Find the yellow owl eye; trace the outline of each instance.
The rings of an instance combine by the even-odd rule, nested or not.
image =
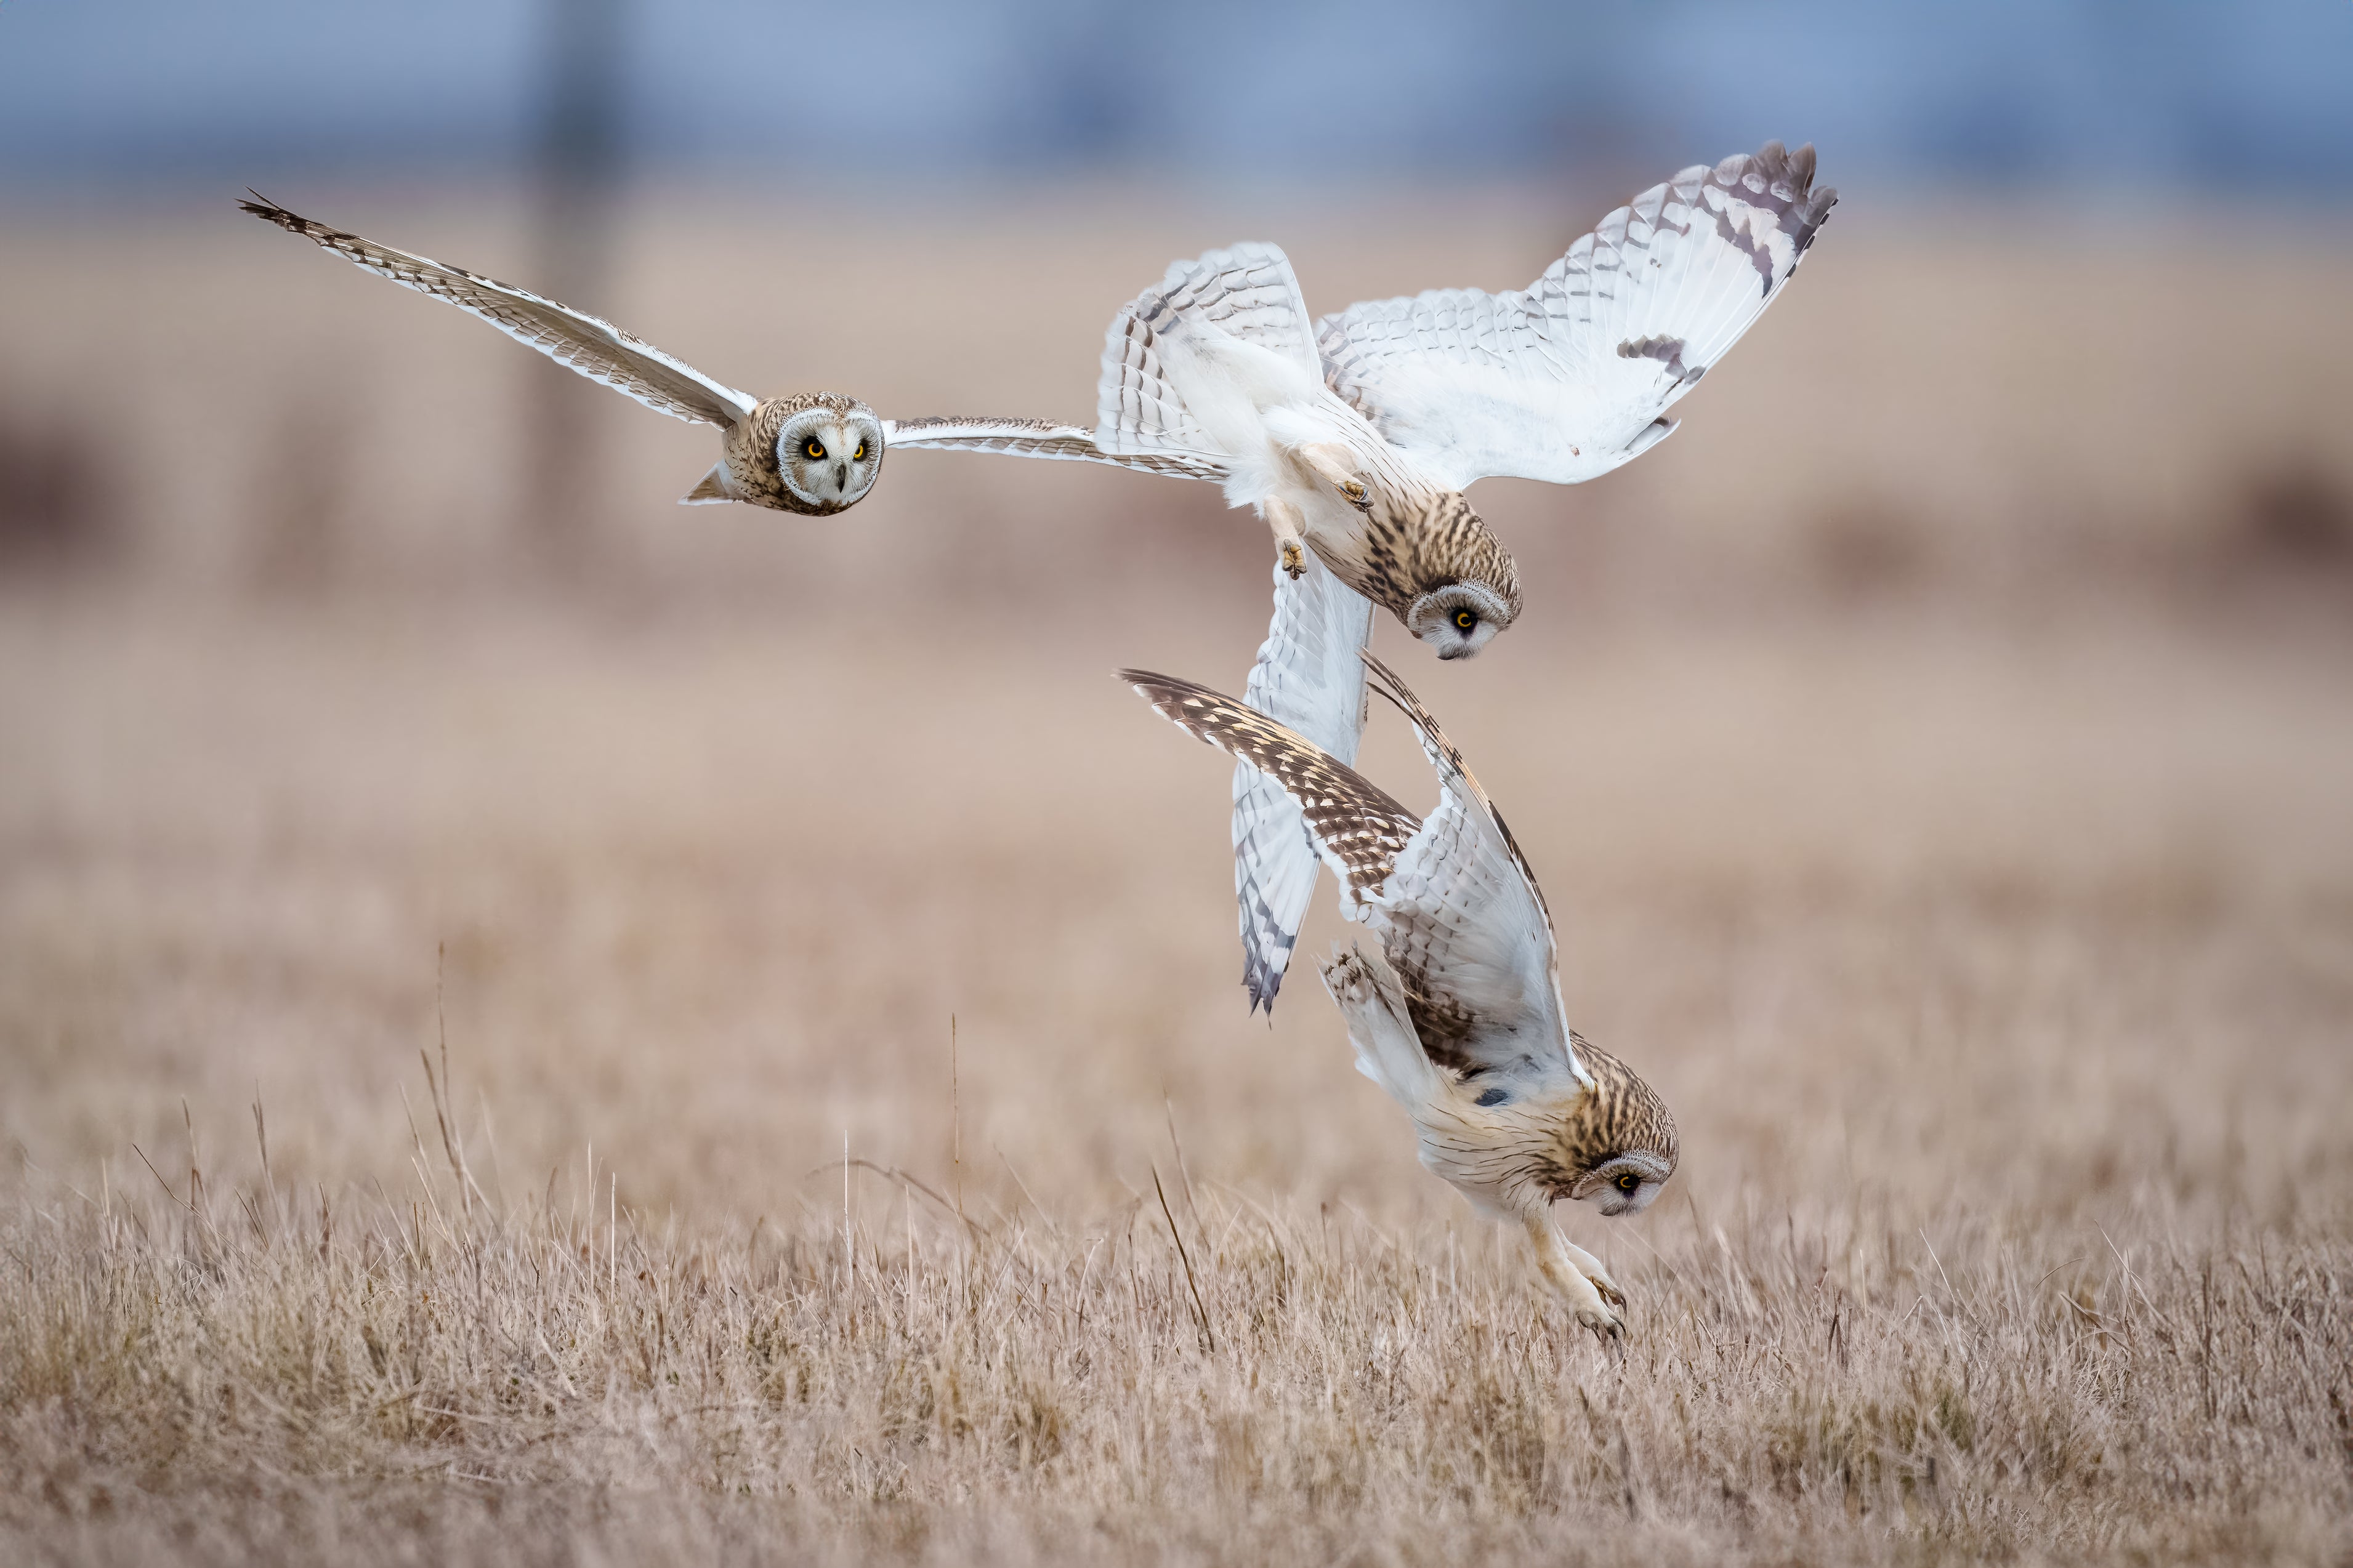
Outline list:
[[[861,440],[855,448],[852,454],[852,461],[863,461],[867,454],[867,447],[865,443]]]
[[[1616,1185],[1623,1192],[1630,1194],[1638,1190],[1641,1184],[1640,1176],[1634,1173],[1629,1172],[1621,1174],[1616,1181]]]
[[[820,442],[813,438],[806,443],[804,449],[806,455],[810,460],[822,460],[826,456],[826,449]]]
[[[1466,633],[1473,629],[1479,621],[1475,612],[1466,607],[1456,611],[1452,618],[1455,626],[1461,630]]]

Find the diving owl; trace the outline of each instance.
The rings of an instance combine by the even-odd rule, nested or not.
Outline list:
[[[861,500],[878,478],[885,449],[882,423],[862,401],[824,391],[754,400],[606,321],[505,283],[318,224],[254,195],[240,208],[307,238],[370,271],[461,309],[572,369],[657,411],[688,421],[715,425],[723,432],[723,457],[682,500],[690,505],[739,501],[813,517],[837,514]]]
[[[1556,1199],[1590,1203],[1604,1217],[1637,1213],[1653,1201],[1678,1164],[1679,1137],[1665,1102],[1629,1068],[1569,1029],[1558,981],[1557,941],[1544,898],[1507,826],[1433,718],[1392,670],[1364,654],[1371,687],[1407,716],[1441,783],[1441,800],[1426,822],[1322,747],[1246,704],[1191,682],[1134,669],[1119,673],[1166,719],[1272,780],[1300,809],[1309,841],[1340,880],[1343,914],[1368,927],[1380,950],[1338,949],[1323,968],[1324,982],[1345,1018],[1358,1068],[1406,1109],[1417,1133],[1420,1163],[1461,1192],[1483,1215],[1521,1224],[1544,1275],[1584,1325],[1607,1337],[1623,1336],[1625,1296],[1597,1260],[1561,1237],[1550,1215]]]

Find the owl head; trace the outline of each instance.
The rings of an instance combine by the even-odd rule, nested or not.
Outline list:
[[[1653,1150],[1631,1149],[1619,1152],[1589,1172],[1572,1186],[1570,1195],[1578,1201],[1593,1203],[1604,1216],[1612,1217],[1639,1212],[1649,1205],[1672,1174],[1675,1164],[1672,1155]]]
[[[1518,616],[1522,600],[1515,563],[1461,491],[1446,490],[1418,497],[1419,514],[1402,532],[1412,542],[1403,554],[1409,569],[1401,574],[1403,594],[1388,601],[1411,634],[1446,660],[1473,656]]]
[[[1454,659],[1473,656],[1517,616],[1517,603],[1487,584],[1473,580],[1446,584],[1421,595],[1410,604],[1403,621],[1414,637],[1432,648],[1441,659]]]
[[[885,446],[881,421],[863,405],[846,398],[825,397],[787,416],[778,426],[773,448],[776,473],[787,495],[808,511],[824,514],[846,509],[863,498],[878,477]]]
[[[1561,1129],[1556,1168],[1567,1174],[1555,1190],[1556,1195],[1594,1205],[1604,1216],[1613,1217],[1640,1212],[1651,1204],[1672,1175],[1678,1163],[1679,1142],[1673,1120],[1662,1100],[1623,1063],[1573,1036],[1576,1058],[1591,1082]]]

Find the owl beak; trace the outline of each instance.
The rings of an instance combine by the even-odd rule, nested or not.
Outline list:
[[[837,489],[846,494],[847,481],[847,464],[837,465]]]

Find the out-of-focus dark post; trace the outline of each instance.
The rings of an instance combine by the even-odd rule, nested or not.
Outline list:
[[[621,78],[625,0],[544,0],[545,100],[538,155],[539,205],[536,287],[574,308],[607,315],[614,218],[622,163]],[[522,515],[533,569],[554,579],[576,581],[593,575],[605,544],[602,524],[606,478],[594,427],[611,395],[576,377],[533,365],[526,407]]]

